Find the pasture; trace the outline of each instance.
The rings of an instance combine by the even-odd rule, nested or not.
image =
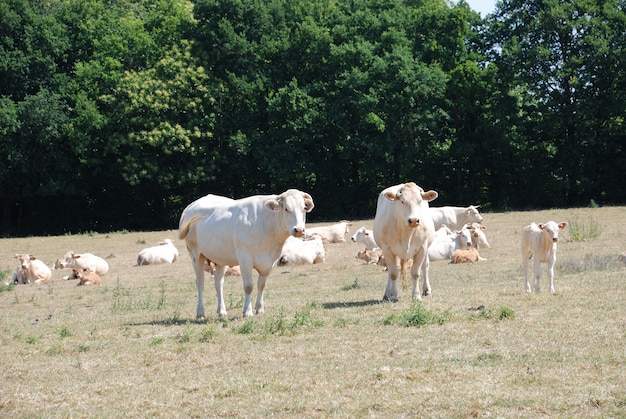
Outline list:
[[[76,280],[62,280],[69,270],[53,270],[51,284],[3,286],[0,295],[0,334],[0,417],[526,417],[626,417],[626,267],[617,262],[617,255],[626,249],[626,206],[501,213],[483,213],[491,249],[480,249],[487,260],[472,264],[431,263],[430,276],[433,295],[413,305],[408,291],[400,288],[399,303],[382,303],[387,273],[354,258],[361,245],[350,242],[326,245],[325,264],[276,267],[269,278],[265,296],[266,313],[246,320],[242,316],[243,289],[240,277],[226,277],[225,291],[228,319],[218,320],[212,278],[207,278],[205,296],[207,319],[195,320],[196,292],[191,264],[183,241],[177,239],[177,230],[0,239],[0,269],[7,278],[15,267],[14,253],[33,253],[49,265],[69,250],[94,253],[106,259],[112,269],[99,286],[76,287]],[[555,280],[556,295],[550,295],[544,271],[541,294],[525,294],[520,258],[520,232],[529,222],[569,221],[559,243]],[[138,251],[165,238],[172,238],[181,255],[175,264],[135,267]],[[352,232],[362,226],[373,227],[371,220],[353,220]]]

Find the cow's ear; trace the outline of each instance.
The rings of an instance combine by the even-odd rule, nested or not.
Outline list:
[[[79,254],[74,254],[73,253],[72,258],[77,259],[81,257],[81,255]]]
[[[540,230],[544,230],[545,226],[543,223],[539,223],[541,224],[538,224],[538,226]]]
[[[429,191],[423,193],[422,195],[422,199],[426,200],[428,202],[435,200],[438,196],[438,194],[437,192],[433,190],[429,190]]]
[[[567,227],[568,223],[566,222],[562,222],[558,224],[558,227],[561,229],[565,229]]]
[[[306,212],[310,212],[314,207],[314,204],[312,198],[309,194],[303,192],[303,195],[305,207]]]
[[[393,201],[397,200],[401,196],[401,192],[387,191],[384,195],[387,200]]]
[[[34,260],[38,258],[37,257],[33,255],[31,255],[30,258],[30,260]]]
[[[273,211],[278,211],[280,208],[280,203],[277,201],[279,200],[271,199],[265,202],[265,207]]]

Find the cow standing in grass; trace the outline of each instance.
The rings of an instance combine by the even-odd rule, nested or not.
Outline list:
[[[259,273],[257,284],[258,291],[255,308],[257,314],[264,312],[263,294],[268,276],[280,255],[283,245],[289,236],[304,237],[306,214],[313,209],[314,205],[311,195],[295,189],[291,189],[279,195],[258,195],[236,200],[210,194],[195,201],[186,207],[181,216],[179,226],[179,238],[185,240],[195,273],[198,297],[197,310],[197,317],[204,317],[203,291],[204,287],[204,272],[209,260],[215,263],[214,282],[218,300],[217,311],[220,317],[227,315],[223,294],[224,275],[227,266],[239,265],[243,282],[245,297],[243,312],[244,317],[252,316],[253,312],[250,300],[254,285],[252,274],[253,269]]]
[[[412,258],[411,276],[413,281],[412,294],[413,299],[421,299],[418,287],[420,275],[423,270],[423,296],[431,293],[428,275],[428,248],[434,239],[435,230],[433,221],[429,211],[429,202],[437,198],[437,192],[432,190],[427,192],[413,182],[393,186],[385,189],[379,195],[373,229],[377,244],[379,245],[387,262],[388,274],[388,280],[383,300],[398,301],[398,294],[396,282],[399,274],[398,266],[394,263],[389,263],[399,258],[403,284],[406,280],[406,262]]]
[[[547,274],[550,284],[550,293],[555,294],[554,283],[554,267],[556,260],[557,244],[559,240],[559,230],[565,229],[568,223],[566,222],[557,223],[553,221],[540,224],[533,223],[524,228],[522,232],[521,244],[522,262],[525,280],[525,286],[526,292],[531,292],[531,286],[528,276],[528,266],[530,258],[534,260],[535,292],[540,293],[540,279],[542,274],[541,263],[548,263],[548,269]]]

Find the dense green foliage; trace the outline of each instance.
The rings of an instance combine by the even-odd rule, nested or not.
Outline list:
[[[592,199],[601,204],[626,203],[626,185],[614,181],[616,171],[626,168],[625,136],[626,98],[626,4],[623,0],[537,1],[501,0],[495,13],[483,19],[463,1],[450,5],[444,0],[266,0],[52,0],[48,1],[8,0],[0,3],[0,234],[38,234],[98,230],[174,228],[184,205],[209,192],[236,197],[259,193],[277,193],[294,186],[312,194],[317,204],[311,219],[373,217],[378,191],[391,184],[412,180],[441,194],[435,205],[481,204],[488,210],[587,205]]]

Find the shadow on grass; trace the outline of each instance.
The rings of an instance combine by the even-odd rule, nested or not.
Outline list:
[[[358,307],[369,306],[381,304],[384,302],[381,300],[364,300],[366,301],[344,302],[333,302],[321,304],[324,309],[350,308],[353,307]]]
[[[230,318],[227,320],[221,319],[217,318],[211,318],[177,319],[165,319],[141,322],[133,322],[125,324],[128,326],[183,326],[189,324],[195,324],[199,325],[208,324],[228,324],[229,322],[233,322],[237,320],[237,317]]]

